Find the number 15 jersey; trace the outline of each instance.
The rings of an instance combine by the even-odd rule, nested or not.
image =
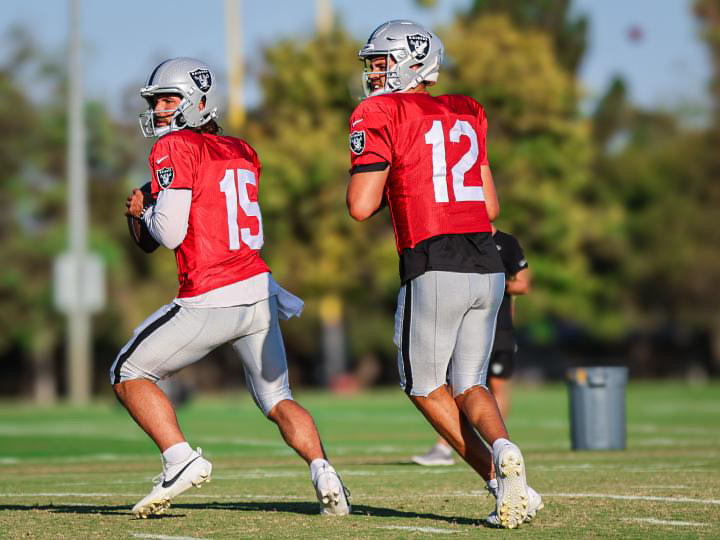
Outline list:
[[[190,189],[192,193],[187,232],[183,241],[175,250],[179,284],[178,298],[191,297],[270,271],[258,253],[263,243],[262,219],[258,202],[258,183],[261,167],[258,157],[250,145],[237,138],[196,133],[189,130],[181,130],[161,137],[154,145],[149,158],[149,165],[152,172],[152,191],[154,198],[165,189]]]
[[[485,139],[488,126],[483,108],[472,98],[459,95],[446,95],[434,97],[426,93],[394,93],[368,98],[355,109],[350,121],[350,144],[353,172],[372,169],[373,163],[386,162],[391,165],[385,192],[395,230],[398,252],[413,247],[422,240],[440,234],[487,232],[491,230],[485,206],[480,167],[488,164]]]

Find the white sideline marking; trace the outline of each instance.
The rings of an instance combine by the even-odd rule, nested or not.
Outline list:
[[[554,497],[581,498],[600,498],[622,500],[635,500],[661,502],[684,503],[694,503],[705,504],[720,505],[720,499],[696,499],[685,497],[670,497],[648,496],[617,495],[609,494],[571,493],[544,493],[543,496]]]
[[[155,534],[137,533],[132,533],[132,536],[136,538],[146,539],[167,540],[205,540],[205,539],[193,537],[183,536],[172,536]]]
[[[657,525],[685,526],[705,526],[705,523],[685,521],[680,521],[662,520],[654,518],[626,518],[622,521],[631,522],[636,522],[647,523]]]
[[[401,526],[381,526],[380,529],[397,530],[401,530],[417,532],[423,532],[443,534],[453,534],[457,531],[428,527],[423,527]]]

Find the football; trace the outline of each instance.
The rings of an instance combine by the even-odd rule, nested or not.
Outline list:
[[[150,253],[159,247],[159,243],[153,238],[143,221],[131,216],[127,216],[127,219],[130,235],[134,242],[146,253]],[[150,181],[140,188],[143,193],[144,199],[146,204],[152,201],[151,188]]]

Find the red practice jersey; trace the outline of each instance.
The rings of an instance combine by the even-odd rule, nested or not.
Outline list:
[[[175,250],[180,288],[177,297],[192,297],[270,270],[258,254],[263,242],[262,220],[258,200],[258,184],[261,168],[256,152],[245,142],[237,138],[196,133],[189,130],[181,130],[162,137],[153,146],[149,159],[149,166],[152,172],[152,193],[155,198],[164,189],[192,189],[192,196],[187,233],[182,243]]]
[[[459,95],[445,95],[434,97],[425,93],[393,93],[372,97],[361,102],[352,115],[350,121],[350,149],[353,170],[368,170],[368,165],[387,162],[391,165],[384,194],[389,206],[399,253],[434,235],[490,232],[491,228],[485,205],[481,174],[481,165],[488,165],[486,143],[487,122],[483,107],[470,97]]]

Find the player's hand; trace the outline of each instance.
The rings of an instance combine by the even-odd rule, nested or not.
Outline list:
[[[134,188],[130,196],[128,196],[125,204],[126,208],[125,215],[137,218],[141,215],[144,207],[144,195],[142,191],[138,188]]]

